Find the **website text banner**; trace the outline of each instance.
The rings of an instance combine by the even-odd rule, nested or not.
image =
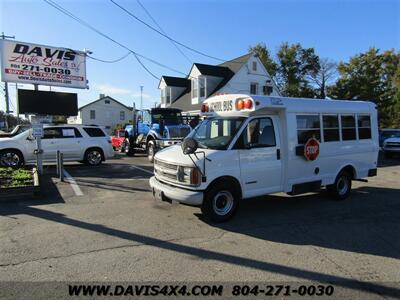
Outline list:
[[[8,82],[25,83],[74,88],[87,88],[86,71],[86,57],[84,52],[64,48],[41,45],[15,41],[7,40],[0,40],[1,64],[1,75],[2,81]]]
[[[333,281],[329,283],[324,283],[307,281],[301,282],[217,282],[213,281],[201,282],[72,282],[0,282],[0,299],[116,299],[120,298],[129,299],[227,299],[335,299],[358,299],[362,300],[385,299],[400,299],[400,284],[395,282],[363,282],[351,279],[340,281]]]

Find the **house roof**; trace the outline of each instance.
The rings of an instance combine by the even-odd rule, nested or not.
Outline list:
[[[162,76],[167,86],[183,87],[187,87],[190,86],[190,80],[189,80],[186,78],[178,77],[166,76]]]
[[[113,101],[117,103],[125,108],[132,111],[133,107],[127,106],[113,98],[109,96],[104,96],[106,97],[102,97],[85,105],[82,106],[78,109],[79,111],[86,107],[102,100],[108,99]]]
[[[214,76],[223,78],[223,79],[210,94],[211,95],[215,94],[219,90],[228,83],[228,82],[240,69],[249,59],[254,53],[249,53],[229,61],[223,63],[217,66],[195,63],[192,68],[193,68],[195,65],[201,74],[206,75]],[[184,111],[193,111],[200,110],[201,106],[201,103],[195,104],[191,104],[191,85],[189,84],[186,90],[172,103],[170,107],[180,108]]]

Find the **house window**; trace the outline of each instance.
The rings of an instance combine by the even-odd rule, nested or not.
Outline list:
[[[356,129],[355,116],[353,115],[342,115],[341,118],[342,136],[342,140],[356,140]]]
[[[338,115],[323,115],[323,128],[324,142],[339,141],[340,139],[339,128],[339,124]]]
[[[305,144],[309,138],[315,138],[320,141],[321,140],[320,135],[320,120],[319,115],[298,115],[296,116],[297,124],[297,129],[298,143],[301,144]]]
[[[265,85],[264,87],[263,85],[263,94],[266,95],[270,95],[273,91],[273,87],[269,85]]]
[[[192,82],[192,98],[197,98],[198,96],[198,79],[193,79]]]
[[[95,110],[90,110],[90,119],[94,120],[95,118]]]
[[[105,104],[110,104],[110,100],[105,100]]]
[[[257,63],[258,62],[254,61],[252,63],[252,69],[253,71],[257,71]]]
[[[124,111],[120,111],[120,120],[125,120],[125,112]]]
[[[161,104],[165,104],[166,102],[166,98],[165,94],[166,94],[165,88],[163,89],[161,89]]]
[[[199,86],[199,97],[206,97],[205,84],[205,79],[204,77],[200,77],[198,80]]]
[[[166,104],[171,104],[171,88],[167,87],[166,90]]]
[[[370,139],[371,137],[371,124],[370,115],[359,115],[357,116],[358,124],[358,133],[359,139]]]
[[[256,83],[251,83],[250,86],[250,94],[255,95],[258,93],[258,84]]]

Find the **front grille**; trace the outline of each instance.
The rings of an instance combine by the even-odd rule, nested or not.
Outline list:
[[[394,142],[387,142],[385,146],[390,148],[391,147],[396,148],[400,148],[400,143]]]
[[[166,179],[170,181],[174,181],[177,182],[177,180],[178,166],[173,164],[168,163],[155,159],[154,165],[155,173],[160,179]]]
[[[190,132],[190,128],[186,127],[170,127],[172,128],[168,128],[169,132],[170,138],[183,138],[187,136]]]

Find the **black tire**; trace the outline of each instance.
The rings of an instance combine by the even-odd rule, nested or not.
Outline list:
[[[24,164],[24,160],[23,156],[21,152],[17,150],[9,149],[11,150],[4,150],[0,151],[0,164],[1,166],[10,167],[18,167]]]
[[[147,148],[147,155],[148,159],[150,162],[154,162],[154,158],[156,151],[156,149],[155,144],[153,140],[152,140],[148,142],[147,145],[146,150]]]
[[[126,141],[125,147],[125,151],[127,156],[132,157],[135,155],[135,142],[132,137],[130,138],[129,139],[127,143]]]
[[[384,152],[384,158],[388,159],[393,158],[393,153],[388,152]]]
[[[91,148],[87,150],[86,151],[84,157],[84,163],[89,166],[97,166],[101,164],[104,156],[102,150],[98,148]]]
[[[133,157],[135,155],[135,151],[133,147],[128,146],[128,151],[126,151],[126,155],[130,157]]]
[[[240,193],[234,187],[230,182],[223,182],[221,181],[211,186],[205,193],[203,203],[201,207],[201,211],[205,218],[213,222],[218,223],[225,222],[233,217],[237,209],[240,198]]]
[[[351,193],[352,180],[352,176],[347,172],[345,171],[341,171],[336,178],[334,184],[330,185],[327,186],[327,189],[328,193],[333,199],[338,200],[343,200],[349,197]]]
[[[121,143],[121,146],[119,150],[120,153],[125,153],[126,151],[126,142],[125,141]]]

